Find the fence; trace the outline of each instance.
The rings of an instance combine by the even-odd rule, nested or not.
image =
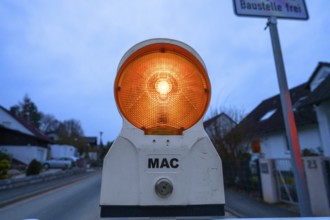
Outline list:
[[[283,202],[292,204],[297,205],[298,202],[296,189],[295,186],[294,176],[290,159],[274,159],[274,164],[275,172],[274,172],[277,189],[279,201]]]
[[[328,200],[330,203],[330,158],[326,158],[323,162],[323,171],[324,173],[325,183],[327,191],[326,190]]]
[[[262,194],[260,177],[259,164],[258,160],[251,161],[245,160],[241,160],[243,161],[238,161],[234,162],[230,161],[223,161],[223,167],[224,185],[226,188],[230,188],[234,189],[241,190],[255,197],[258,197],[262,199]]]
[[[264,201],[271,203],[283,202],[295,205],[298,205],[297,192],[295,186],[295,181],[292,164],[290,159],[268,159],[262,158],[260,161],[263,196]],[[303,157],[302,160],[303,161],[305,174],[310,205],[314,216],[330,216],[330,157],[310,157]]]

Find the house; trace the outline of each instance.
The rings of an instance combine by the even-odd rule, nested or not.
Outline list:
[[[9,111],[4,108],[5,107],[0,106],[0,151],[10,155],[13,159],[20,163],[27,165],[34,159],[41,161],[47,159],[48,146],[51,142],[49,139],[34,127],[22,119],[16,116]]]
[[[203,123],[205,129],[210,138],[210,139],[214,139],[215,136],[220,136],[218,137],[222,138],[236,126],[237,124],[234,120],[225,113],[221,113],[209,119]]]
[[[240,131],[236,132],[231,132],[237,127],[237,123],[229,116],[225,113],[221,113],[204,122],[204,126],[205,130],[213,144],[219,155],[222,159],[228,161],[236,158],[241,156],[242,150],[244,147],[238,144],[241,136]]]
[[[313,107],[316,113],[320,135],[322,148],[325,156],[330,156],[330,63],[320,62],[311,76],[307,83],[307,89],[311,92],[305,99],[300,102],[299,108],[302,110]]]
[[[91,136],[88,136],[84,137],[84,138],[87,145],[92,147],[97,146],[97,137]]]
[[[63,145],[53,144],[51,145],[50,146],[50,157],[52,158],[69,157],[76,157],[78,156],[78,152],[76,147],[69,145]]]
[[[258,145],[260,149],[261,156],[264,158],[289,158],[290,154],[285,128],[281,106],[280,95],[276,95],[263,101],[244,118],[238,126],[247,127],[253,139],[251,146]],[[302,101],[312,93],[306,89],[307,84],[304,83],[290,90],[291,99],[297,128],[299,141],[301,150],[306,149],[313,152],[322,152],[320,134],[315,112],[312,106],[307,106],[303,109],[298,107]]]
[[[89,146],[88,153],[89,160],[90,159],[95,161],[98,160],[99,156],[98,150],[100,149],[95,148],[97,145],[97,137],[91,136],[86,137],[88,136],[84,137],[85,141],[87,146]]]

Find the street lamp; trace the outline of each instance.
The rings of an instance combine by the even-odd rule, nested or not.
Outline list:
[[[103,133],[104,132],[100,131],[100,146],[103,147],[102,137]]]

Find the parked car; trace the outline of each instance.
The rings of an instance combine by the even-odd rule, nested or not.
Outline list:
[[[42,163],[43,168],[48,169],[53,168],[57,168],[68,169],[72,167],[72,160],[69,160],[71,159],[64,157],[60,157],[62,158],[54,158],[47,160]]]
[[[69,160],[75,162],[80,158],[73,156],[68,156],[66,157],[62,157],[65,158],[67,160]]]
[[[75,167],[77,164],[76,163],[78,159],[79,161],[79,158],[74,156],[67,156],[65,157],[61,157],[61,159],[66,160],[71,162],[71,167]]]

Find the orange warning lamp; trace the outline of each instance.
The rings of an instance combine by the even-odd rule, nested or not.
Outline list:
[[[203,126],[203,118],[209,104],[211,95],[210,84],[205,66],[199,55],[189,46],[179,41],[168,39],[151,39],[137,44],[125,53],[119,64],[114,86],[114,92],[117,106],[123,118],[122,130],[112,145],[104,159],[103,166],[100,201],[101,217],[121,218],[184,217],[196,217],[207,218],[224,215],[225,196],[224,191],[221,159],[217,153]]]
[[[136,127],[144,130],[146,135],[181,135],[184,130],[188,129],[198,122],[206,112],[210,99],[210,84],[204,63],[195,51],[183,43],[166,39],[155,39],[140,43],[126,53],[120,63],[115,83],[115,98],[119,109],[123,116],[132,124]]]

